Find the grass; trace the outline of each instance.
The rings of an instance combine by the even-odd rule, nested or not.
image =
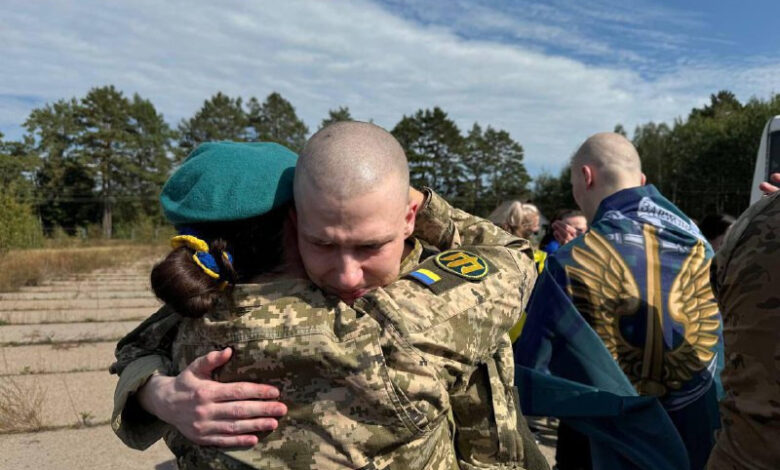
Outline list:
[[[41,414],[42,406],[46,397],[44,389],[37,383],[28,387],[24,387],[10,377],[5,377],[0,384],[0,433],[27,431],[36,431],[41,429],[43,425]]]
[[[52,248],[21,250],[11,250],[0,258],[0,292],[13,292],[24,286],[38,285],[49,278],[87,272],[102,268],[109,268],[132,264],[140,261],[147,263],[150,269],[152,263],[166,254],[170,248],[164,243],[150,244],[112,244],[100,246],[61,248]]]

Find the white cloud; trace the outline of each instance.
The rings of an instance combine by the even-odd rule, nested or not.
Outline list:
[[[631,130],[638,122],[670,120],[707,100],[709,94],[725,87],[734,90],[740,98],[768,95],[772,91],[770,77],[777,76],[778,64],[759,63],[742,72],[704,64],[684,64],[650,80],[628,68],[589,65],[569,58],[547,55],[530,47],[464,39],[445,28],[407,21],[378,6],[363,1],[208,2],[100,2],[95,0],[75,2],[6,2],[0,9],[0,61],[5,65],[0,85],[0,131],[13,132],[34,106],[62,98],[81,96],[91,87],[112,83],[129,94],[136,92],[151,100],[173,125],[194,113],[206,98],[219,90],[231,95],[264,97],[275,90],[291,101],[313,131],[330,108],[347,105],[357,119],[372,119],[389,129],[403,116],[424,107],[441,106],[464,129],[475,121],[506,129],[525,147],[527,164],[534,174],[543,168],[556,171],[583,139],[596,131],[609,130],[619,121]],[[38,103],[11,98],[18,95],[39,97]]]

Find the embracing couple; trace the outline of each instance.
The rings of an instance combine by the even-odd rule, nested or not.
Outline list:
[[[206,143],[194,151],[168,181],[160,198],[166,215],[181,233],[171,241],[174,249],[152,272],[152,288],[165,305],[119,343],[112,372],[119,374],[112,426],[127,445],[142,450],[163,436],[181,468],[269,468],[292,469],[329,468],[475,468],[542,469],[548,467],[527,428],[517,403],[511,343],[507,334],[525,307],[536,277],[531,246],[482,219],[454,208],[432,191],[411,189],[405,152],[391,134],[369,123],[337,122],[312,136],[299,157],[280,145],[267,143]]]

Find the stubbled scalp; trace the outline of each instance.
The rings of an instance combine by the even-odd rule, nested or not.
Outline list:
[[[596,134],[588,138],[580,147],[572,158],[572,166],[589,165],[595,167],[604,178],[608,179],[611,184],[622,180],[635,178],[641,174],[641,164],[639,155],[631,142],[620,134],[608,132]]]
[[[334,123],[322,129],[311,137],[302,151],[297,162],[294,185],[296,201],[303,196],[302,191],[305,186],[334,198],[345,200],[380,188],[397,190],[402,197],[407,198],[409,185],[409,173],[407,160],[403,149],[398,142],[389,132],[371,123],[351,121]]]

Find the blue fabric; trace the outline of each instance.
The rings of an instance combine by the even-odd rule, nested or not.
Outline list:
[[[692,469],[703,468],[714,441],[714,431],[719,425],[717,398],[723,395],[719,375],[723,366],[722,323],[708,283],[708,268],[712,250],[692,221],[650,185],[620,191],[602,201],[588,232],[562,247],[550,257],[530,300],[524,332],[515,344],[518,379],[524,411],[532,415],[552,412],[591,438],[595,468],[684,468],[675,454],[681,441]],[[641,462],[654,462],[653,452],[666,456],[648,467]],[[615,453],[629,462],[615,467]],[[638,397],[635,388],[659,398]],[[566,398],[562,391],[578,396],[577,400]],[[612,358],[615,353],[621,359],[620,367]],[[652,434],[663,427],[660,436]],[[587,407],[579,407],[587,399]]]
[[[605,347],[601,340],[578,312],[568,297],[546,270],[539,277],[527,309],[528,315],[522,335],[515,343],[516,380],[523,413],[532,416],[554,416],[560,418],[577,430],[589,436],[594,469],[641,469],[676,470],[690,468],[686,450],[672,422],[657,399],[652,397],[640,397]]]
[[[202,264],[204,266],[215,273],[219,275],[221,274],[219,266],[211,253],[202,251],[199,251],[194,254]],[[233,262],[233,258],[231,254],[227,252],[223,252],[227,255],[228,260],[232,263]]]
[[[550,255],[553,254],[560,248],[560,244],[557,240],[553,239],[543,247],[541,248],[542,250]]]

